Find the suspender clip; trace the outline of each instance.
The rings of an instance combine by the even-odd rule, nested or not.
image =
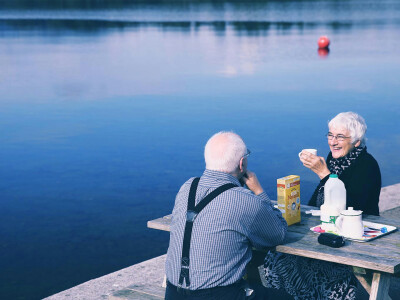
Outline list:
[[[190,222],[193,223],[196,218],[198,214],[198,213],[192,210],[188,210],[186,216],[186,222]]]

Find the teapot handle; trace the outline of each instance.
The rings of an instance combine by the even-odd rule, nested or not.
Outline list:
[[[343,220],[343,216],[340,215],[336,220],[335,223],[336,228],[339,234],[342,234],[342,228]]]

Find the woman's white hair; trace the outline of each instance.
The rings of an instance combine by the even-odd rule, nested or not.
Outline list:
[[[328,124],[328,128],[343,128],[349,131],[352,142],[353,143],[360,141],[362,146],[364,146],[366,142],[366,138],[365,135],[367,130],[367,126],[363,117],[353,112],[342,112],[333,118]]]
[[[206,169],[210,170],[219,171],[232,174],[236,172],[239,166],[240,159],[247,153],[247,148],[244,142],[240,136],[233,132],[222,131],[215,134],[210,138],[205,146],[204,157],[205,157]]]

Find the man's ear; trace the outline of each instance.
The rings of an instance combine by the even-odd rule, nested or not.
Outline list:
[[[239,168],[240,172],[243,172],[243,162],[244,158],[242,157],[240,160],[239,164]]]
[[[361,141],[357,141],[354,145],[355,147],[359,147],[361,143]]]

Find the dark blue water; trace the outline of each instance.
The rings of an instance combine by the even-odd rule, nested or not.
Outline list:
[[[303,148],[316,148],[324,156],[329,152],[325,137],[327,121],[341,111],[356,111],[365,117],[368,125],[368,149],[380,163],[384,186],[400,182],[398,151],[400,144],[400,58],[399,54],[400,2],[396,1],[56,1],[22,1],[0,1],[0,299],[39,299],[78,284],[166,252],[169,237],[167,233],[146,229],[146,221],[171,212],[176,192],[184,181],[203,172],[203,147],[209,137],[219,130],[233,130],[243,136],[252,153],[249,162],[272,199],[276,197],[276,178],[291,174],[301,175],[302,202],[306,204],[318,181],[317,176],[300,164],[296,154]],[[317,40],[323,34],[331,38],[330,52],[325,56],[317,52]]]

